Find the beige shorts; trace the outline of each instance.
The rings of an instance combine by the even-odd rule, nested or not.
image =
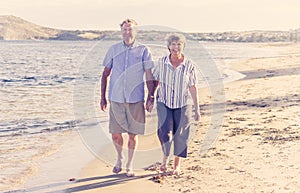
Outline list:
[[[142,101],[143,102],[131,103],[122,103],[110,102],[109,117],[109,132],[112,133],[122,133],[139,134],[143,135],[145,131],[145,111],[144,102]]]

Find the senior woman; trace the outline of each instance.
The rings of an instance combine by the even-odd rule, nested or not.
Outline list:
[[[167,164],[170,153],[170,148],[173,140],[174,144],[174,163],[173,174],[177,175],[181,174],[180,163],[182,158],[187,158],[187,150],[188,140],[192,115],[192,104],[194,106],[194,120],[199,121],[200,117],[198,106],[196,82],[196,74],[193,62],[182,53],[186,45],[186,40],[184,36],[180,34],[173,34],[168,36],[167,41],[167,46],[170,54],[161,58],[153,70],[153,74],[155,81],[157,87],[158,84],[157,97],[156,95],[157,104],[158,126],[158,137],[160,141],[164,155],[160,170],[164,172],[167,170]],[[190,102],[192,98],[192,103]]]

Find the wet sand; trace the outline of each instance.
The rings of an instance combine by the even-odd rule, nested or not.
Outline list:
[[[212,97],[209,89],[199,89],[199,95],[202,119],[200,123],[194,127],[194,132],[190,142],[188,158],[184,159],[182,163],[183,174],[179,176],[158,176],[158,164],[144,169],[137,170],[135,177],[130,178],[126,177],[124,171],[117,175],[111,172],[112,167],[110,163],[106,163],[98,159],[90,159],[90,162],[83,167],[78,175],[66,177],[53,181],[27,184],[23,190],[34,192],[74,192],[139,193],[173,192],[192,193],[213,193],[242,192],[287,193],[298,192],[300,188],[300,127],[299,123],[300,111],[300,44],[288,43],[272,43],[259,45],[278,51],[278,55],[271,57],[251,58],[230,63],[230,69],[243,73],[246,77],[237,81],[226,83],[224,87],[226,98],[226,110],[223,115],[224,119],[221,125],[221,131],[216,141],[205,154],[200,155],[200,150],[203,146],[203,141],[211,124],[211,102]],[[74,150],[78,158],[90,154],[87,150],[76,151],[77,147],[69,147]],[[150,145],[140,140],[141,149],[148,146],[158,146],[158,141],[152,140]],[[168,166],[171,171],[173,162],[169,162]],[[69,149],[69,153],[61,153],[67,156],[72,154]],[[79,136],[74,136],[75,141],[80,140]],[[79,147],[84,147],[83,143],[77,143]]]

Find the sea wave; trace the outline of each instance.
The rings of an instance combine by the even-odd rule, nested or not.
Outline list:
[[[26,119],[22,120],[15,120],[7,122],[1,122],[0,125],[0,138],[3,137],[15,136],[24,135],[37,134],[56,131],[61,131],[74,129],[77,126],[75,125],[80,123],[80,121],[73,120],[62,122],[54,122],[46,120],[34,119]]]

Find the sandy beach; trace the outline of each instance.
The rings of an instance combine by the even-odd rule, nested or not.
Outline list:
[[[140,178],[116,185],[101,187],[101,183],[106,181],[99,180],[99,188],[87,188],[88,192],[144,192],[250,192],[290,192],[298,192],[300,187],[300,160],[298,156],[300,151],[299,130],[300,74],[300,44],[279,44],[262,44],[261,45],[278,51],[278,56],[270,58],[253,58],[232,63],[230,68],[246,75],[245,79],[225,84],[226,104],[226,111],[221,133],[217,141],[207,154],[201,157],[199,155],[199,150],[201,146],[201,140],[205,135],[210,119],[208,109],[203,105],[202,110],[202,120],[191,141],[189,157],[183,161],[184,174],[180,177],[168,176],[161,179],[160,184],[148,177]],[[82,177],[99,176],[93,168],[99,167],[99,162],[95,161],[83,170]],[[208,90],[201,90],[199,94],[201,103],[206,104],[210,103],[210,98]],[[149,174],[143,171],[139,176]],[[109,176],[110,168],[106,168]],[[139,187],[145,187],[142,191]]]
[[[94,177],[95,181],[86,183],[86,192],[187,192],[210,192],[214,193],[225,192],[263,192],[267,193],[276,192],[298,192],[300,187],[300,160],[298,156],[300,152],[300,130],[299,121],[300,111],[299,107],[300,97],[300,44],[286,44],[275,43],[261,45],[278,51],[278,56],[269,58],[252,58],[242,61],[237,61],[231,64],[230,68],[246,75],[245,79],[225,84],[226,106],[226,111],[221,133],[216,143],[204,156],[199,157],[199,150],[207,128],[210,123],[209,111],[205,105],[210,103],[209,90],[200,90],[199,95],[202,106],[202,120],[190,142],[189,157],[183,161],[182,165],[184,173],[181,177],[167,176],[161,179],[160,183],[148,176],[157,172],[145,171],[140,171],[135,179],[129,180],[125,177],[115,179],[116,175],[111,176],[111,168],[103,165],[100,161],[95,160],[84,168],[81,175],[83,179]]]
[[[188,193],[238,193],[242,192],[249,193],[259,192],[268,193],[295,193],[300,191],[300,127],[299,123],[300,111],[300,44],[294,43],[266,43],[253,45],[271,49],[279,53],[274,57],[250,58],[243,60],[236,61],[230,64],[229,68],[245,75],[244,79],[224,84],[226,99],[226,108],[220,134],[215,142],[206,154],[200,155],[203,140],[211,123],[211,97],[209,88],[199,90],[199,95],[202,119],[200,123],[194,126],[194,133],[190,141],[188,158],[184,159],[182,163],[183,174],[179,176],[158,176],[158,169],[154,166],[145,170],[141,169],[136,171],[136,176],[131,178],[126,177],[124,171],[117,175],[111,173],[112,165],[94,157],[85,147],[77,133],[73,133],[72,137],[57,157],[56,164],[52,164],[53,168],[49,168],[19,188],[19,192],[78,192],[135,193],[177,192]],[[84,166],[85,167],[73,169],[73,173],[58,172],[57,179],[48,179],[44,175],[55,168],[71,168],[69,164],[73,166]],[[58,161],[62,159],[84,159],[79,163],[62,163]],[[148,145],[140,139],[141,148]],[[171,170],[173,162],[169,162],[169,167]],[[159,143],[153,139],[152,143]]]

